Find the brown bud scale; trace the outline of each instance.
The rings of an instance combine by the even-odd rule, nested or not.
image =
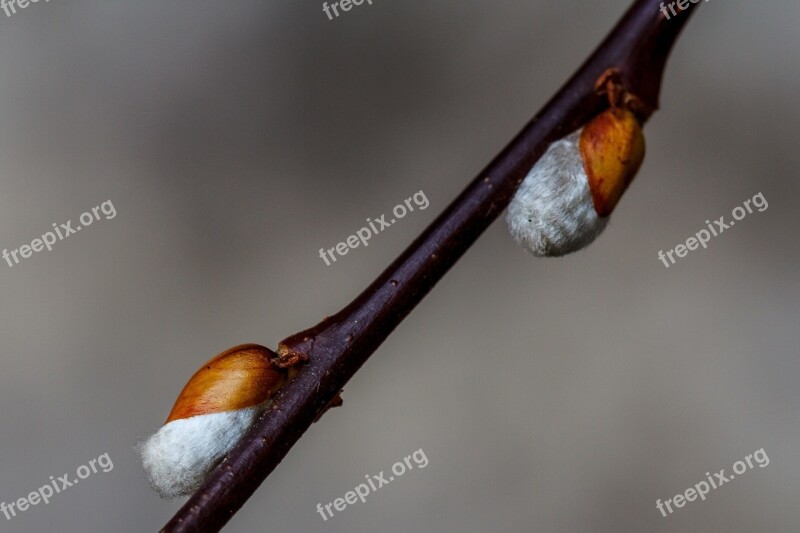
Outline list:
[[[192,377],[182,391],[165,423],[194,416],[234,410],[261,404],[270,399],[285,383],[288,371],[278,367],[273,360],[278,356],[266,347],[254,344],[244,344],[222,352],[203,365]]]
[[[585,125],[580,135],[580,150],[592,194],[595,210],[600,217],[605,217],[611,214],[619,200],[640,168],[645,152],[645,142],[640,123],[632,111],[625,108],[610,108],[594,118]]]

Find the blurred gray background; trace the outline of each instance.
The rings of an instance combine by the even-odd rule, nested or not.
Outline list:
[[[155,532],[182,503],[161,501],[149,488],[132,447],[159,427],[188,377],[210,356],[241,342],[270,345],[336,311],[360,291],[439,213],[573,72],[628,6],[627,0],[405,1],[374,0],[330,22],[317,2],[142,2],[39,2],[0,22],[0,247],[13,249],[110,198],[119,213],[11,268],[0,262],[0,501],[11,502],[106,452],[115,465],[9,521],[0,515],[0,531]],[[586,251],[561,260],[535,260],[513,244],[501,221],[495,224],[367,363],[345,390],[345,407],[330,412],[309,431],[228,527],[232,532],[536,532],[796,531],[800,522],[800,329],[798,325],[798,166],[800,4],[794,0],[705,2],[687,28],[669,63],[659,111],[647,126],[648,157],[604,235]],[[432,203],[327,267],[317,255],[420,189]],[[324,523],[315,509],[421,447],[430,461]],[[770,204],[667,270],[656,257],[760,191]],[[762,447],[771,461],[663,519],[654,501],[671,497]]]

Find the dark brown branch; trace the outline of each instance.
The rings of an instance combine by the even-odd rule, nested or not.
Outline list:
[[[355,300],[343,310],[314,327],[285,339],[277,350],[284,355],[294,352],[307,355],[309,359],[295,378],[277,394],[273,408],[265,413],[201,488],[163,529],[168,532],[219,531],[246,501],[367,359],[475,241],[508,204],[525,175],[551,142],[576,129],[607,106],[607,98],[595,92],[595,83],[608,68],[616,68],[626,89],[638,98],[644,106],[641,113],[645,119],[657,108],[662,75],[667,56],[692,9],[666,21],[659,11],[660,0],[638,0],[580,69],[510,143],[415,241]]]

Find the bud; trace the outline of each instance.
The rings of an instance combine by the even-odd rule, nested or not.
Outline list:
[[[163,427],[138,447],[151,486],[165,499],[190,494],[197,490],[209,473],[230,451],[269,404],[270,400],[286,381],[289,370],[280,367],[277,354],[262,346],[248,343],[229,349],[210,360],[193,375],[179,396]]]
[[[551,144],[523,181],[509,205],[507,223],[512,237],[524,248],[538,257],[561,256],[579,250],[594,241],[606,226],[609,216],[641,165],[644,155],[644,139],[641,127],[634,113],[625,108],[613,106],[592,119],[579,130]]]

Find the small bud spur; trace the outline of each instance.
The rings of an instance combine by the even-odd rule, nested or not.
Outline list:
[[[229,349],[204,364],[191,378],[177,399],[163,427],[138,447],[151,486],[165,499],[194,493],[208,474],[233,447],[267,406],[274,395],[286,382],[289,372],[278,355],[263,346],[248,344]]]

